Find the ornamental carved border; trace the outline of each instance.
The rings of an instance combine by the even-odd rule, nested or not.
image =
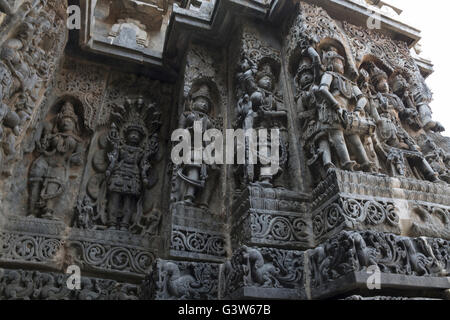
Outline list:
[[[70,275],[53,273],[47,273],[36,271],[10,270],[0,269],[0,299],[5,300],[138,300],[140,293],[140,288],[136,285],[116,282],[117,281],[84,277],[81,278],[80,290],[69,290],[67,286],[67,281]]]
[[[388,200],[368,199],[353,197],[346,197],[337,195],[336,197],[315,211],[312,215],[312,226],[315,243],[320,243],[343,230],[352,230],[379,229],[386,232],[400,233],[398,210],[394,202]]]
[[[221,270],[221,277],[220,296],[227,299],[240,289],[245,288],[274,289],[287,289],[296,292],[302,288],[304,280],[304,252],[298,251],[292,251],[270,248],[255,248],[244,246],[235,251],[231,259],[224,264]]]
[[[345,231],[314,249],[308,251],[309,270],[312,272],[311,287],[318,287],[338,279],[352,272],[364,271],[371,266],[377,266],[382,273],[395,274],[408,276],[441,277],[447,276],[450,265],[450,250],[449,241],[440,239],[422,238],[411,238],[398,236],[391,234],[372,231],[355,232],[351,231]]]
[[[147,277],[142,286],[143,298],[155,300],[218,300],[219,271],[219,264],[192,262],[182,262],[163,260],[159,259],[153,265],[152,274]]]
[[[17,218],[0,230],[0,264],[29,265],[37,265],[56,270],[61,270],[68,264],[74,264],[79,265],[81,269],[96,273],[109,274],[119,274],[128,278],[142,278],[149,272],[158,252],[154,249],[149,249],[148,239],[118,231],[86,231],[78,229],[63,228],[61,223],[32,218],[21,219]],[[29,229],[29,225],[35,226]]]

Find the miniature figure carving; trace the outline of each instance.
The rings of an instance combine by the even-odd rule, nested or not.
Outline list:
[[[405,107],[401,113],[399,113],[400,119],[408,124],[412,128],[415,130],[420,130],[423,126],[418,113],[416,109],[414,98],[412,94],[409,90],[407,80],[403,77],[401,73],[395,73],[391,78],[389,83],[392,89],[393,93],[398,96],[401,100]]]

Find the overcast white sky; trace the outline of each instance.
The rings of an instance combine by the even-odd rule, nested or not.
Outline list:
[[[434,0],[386,0],[384,1],[405,10],[401,16],[401,20],[406,22],[422,31],[422,38],[421,42],[423,50],[422,57],[432,60],[435,72],[427,79],[427,83],[434,94],[434,100],[431,105],[433,112],[434,119],[440,121],[448,130],[443,134],[450,137],[450,50],[448,29],[450,31],[450,1]]]

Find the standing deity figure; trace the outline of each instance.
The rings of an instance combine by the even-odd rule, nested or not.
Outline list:
[[[437,175],[426,160],[422,155],[416,143],[402,127],[399,115],[405,112],[405,107],[402,101],[397,95],[390,93],[390,89],[388,81],[388,77],[386,73],[375,65],[372,65],[371,72],[371,78],[377,92],[376,96],[371,100],[370,112],[377,124],[377,131],[380,142],[389,150],[388,157],[397,161],[399,157],[404,157],[399,154],[398,150],[408,150],[421,156],[413,162],[414,166],[423,174],[424,178],[430,181],[438,181]],[[393,153],[400,156],[392,156]]]
[[[303,138],[308,149],[309,158],[308,165],[312,165],[321,159],[324,170],[327,172],[331,169],[336,168],[332,162],[330,145],[327,132],[322,130],[320,122],[318,120],[318,112],[320,109],[320,105],[324,101],[318,96],[319,88],[314,79],[321,79],[317,65],[320,67],[320,57],[314,48],[310,48],[307,55],[303,55],[300,61],[295,80],[298,92],[297,101],[298,108],[301,113],[300,118],[302,129]]]
[[[248,74],[241,83],[243,90],[243,96],[238,103],[238,121],[241,128],[245,130],[254,129],[268,129],[267,145],[263,146],[260,140],[258,144],[258,154],[260,160],[265,157],[272,154],[271,146],[272,144],[271,129],[281,129],[285,128],[287,120],[287,111],[284,109],[282,99],[275,91],[276,77],[272,64],[268,61],[263,61],[257,71],[253,68],[250,75],[250,69],[242,74]],[[282,172],[283,158],[286,154],[285,149],[282,153],[276,172],[274,172],[271,164],[263,164],[258,165],[258,172],[255,171],[255,165],[250,163],[250,147],[249,138],[246,134],[245,155],[246,153],[246,163],[244,171],[244,184],[249,183],[258,182],[271,187],[274,177],[278,174]],[[278,145],[283,149],[283,138],[280,133],[280,140]],[[265,147],[267,154],[261,154],[262,147]],[[266,159],[268,163],[270,159]]]
[[[62,194],[66,191],[69,175],[69,171],[72,166],[80,166],[82,163],[83,147],[81,138],[78,135],[78,117],[75,112],[72,103],[66,101],[56,118],[56,123],[53,127],[51,123],[45,123],[40,137],[37,142],[37,149],[39,156],[32,164],[29,175],[30,191],[29,201],[30,215],[47,219],[54,218],[55,209]]]
[[[142,205],[145,188],[150,188],[157,182],[152,180],[148,170],[152,167],[151,161],[158,151],[158,140],[157,129],[159,129],[159,118],[155,116],[153,105],[146,105],[141,97],[135,101],[127,100],[124,107],[118,107],[118,111],[113,113],[118,116],[117,123],[113,122],[108,136],[110,151],[107,155],[109,163],[106,173],[106,182],[107,214],[106,225],[111,229],[127,231],[134,222],[134,217],[142,215]],[[146,121],[154,121],[148,125]]]
[[[327,132],[332,146],[336,151],[343,169],[351,171],[355,170],[357,164],[363,171],[370,172],[376,171],[375,164],[369,159],[360,136],[369,136],[376,126],[369,120],[365,118],[365,111],[368,101],[356,84],[355,84],[345,76],[345,58],[339,54],[337,48],[331,46],[328,51],[324,53],[323,62],[326,68],[321,80],[319,91],[324,102],[320,107],[319,114],[319,120],[323,130]],[[352,160],[346,144],[349,144],[354,153],[357,163]],[[325,162],[331,162],[330,158]]]
[[[206,146],[202,143],[200,150],[196,150],[195,147],[191,148],[191,163],[182,165],[177,171],[177,175],[183,182],[180,199],[191,205],[197,204],[207,210],[213,190],[213,186],[207,187],[207,182],[211,181],[212,175],[216,176],[217,170],[215,165],[209,165],[202,161],[202,163],[196,163],[195,158],[195,151],[199,154],[203,154],[203,148]],[[203,136],[206,131],[215,127],[215,121],[211,118],[210,114],[213,109],[213,100],[211,96],[210,88],[207,84],[203,84],[195,91],[191,95],[187,102],[187,110],[180,116],[180,128],[187,129],[190,133],[192,137],[199,135]],[[195,128],[194,123],[201,123],[201,132],[194,132]]]

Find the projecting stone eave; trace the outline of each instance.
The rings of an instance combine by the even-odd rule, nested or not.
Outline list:
[[[263,0],[216,0],[213,10],[207,13],[197,12],[174,6],[166,34],[164,48],[164,59],[169,60],[175,66],[179,65],[181,58],[187,47],[190,40],[200,39],[213,45],[222,46],[227,44],[232,32],[234,25],[233,21],[243,16],[252,19],[266,20],[276,5],[277,1]],[[278,13],[283,11],[286,5],[282,5]],[[285,1],[286,3],[293,4],[289,1]]]
[[[367,22],[368,18],[372,17],[375,12],[380,14],[379,17],[381,21],[381,29],[380,31],[395,40],[403,41],[407,43],[409,47],[412,47],[418,43],[421,38],[421,31],[399,20],[389,16],[379,11],[375,11],[373,7],[350,0],[303,0],[304,2],[323,7],[332,18],[342,21],[346,21],[355,25],[367,27]]]

